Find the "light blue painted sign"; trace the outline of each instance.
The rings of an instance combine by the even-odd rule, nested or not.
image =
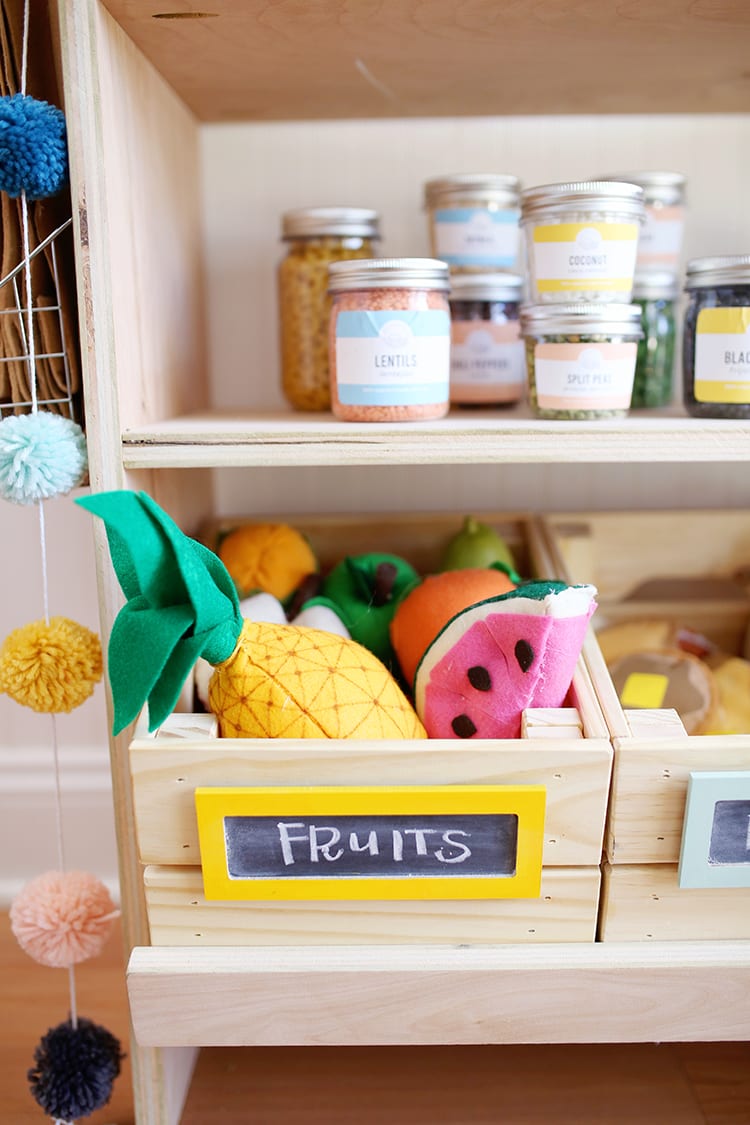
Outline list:
[[[690,772],[677,884],[682,888],[708,888],[712,887],[735,888],[750,887],[750,771]]]

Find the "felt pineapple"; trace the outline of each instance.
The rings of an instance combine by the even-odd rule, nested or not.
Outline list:
[[[128,726],[148,701],[150,731],[156,729],[173,710],[183,685],[199,656],[215,666],[208,697],[223,736],[240,737],[423,738],[427,736],[413,709],[383,664],[365,648],[350,639],[306,627],[243,621],[235,585],[221,560],[203,545],[185,535],[147,494],[117,491],[80,499],[76,502],[104,520],[114,569],[127,601],[115,620],[109,644],[109,674],[114,703],[114,734]]]

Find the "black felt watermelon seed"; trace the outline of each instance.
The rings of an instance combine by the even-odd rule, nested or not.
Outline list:
[[[463,714],[456,717],[452,720],[451,726],[455,734],[460,738],[470,738],[475,734],[477,729],[469,716]]]
[[[470,683],[476,690],[484,692],[491,690],[492,684],[491,678],[487,669],[480,665],[470,667],[467,674]]]
[[[535,656],[534,652],[529,642],[525,640],[518,640],[514,649],[515,657],[523,673],[527,672],[533,663]]]

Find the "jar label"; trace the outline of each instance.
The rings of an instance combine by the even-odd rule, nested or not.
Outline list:
[[[519,249],[520,231],[520,211],[511,209],[491,212],[485,208],[451,208],[437,210],[433,215],[433,233],[436,256],[451,265],[510,267],[516,264]]]
[[[519,321],[500,323],[481,321],[454,321],[452,326],[451,363],[451,399],[457,402],[515,402],[521,398],[526,379],[524,343],[521,339]]]
[[[344,311],[337,313],[335,329],[336,381],[339,400],[346,405],[385,406],[429,405],[448,401],[450,368],[450,317],[448,312],[436,309],[420,310],[388,310],[374,311]]]
[[[679,266],[684,226],[685,208],[681,206],[661,207],[647,206],[645,222],[640,231],[638,245],[637,266],[672,268]]]
[[[729,404],[750,405],[750,307],[712,307],[699,310],[696,325],[694,394],[697,402]]]
[[[630,407],[637,350],[636,343],[603,343],[591,344],[569,343],[545,343],[535,346],[535,375],[537,402],[540,408],[559,410],[593,410],[626,409]]]
[[[540,293],[580,292],[627,294],[632,290],[638,243],[639,226],[635,223],[601,223],[563,223],[535,226],[533,233],[533,262],[537,288]]]

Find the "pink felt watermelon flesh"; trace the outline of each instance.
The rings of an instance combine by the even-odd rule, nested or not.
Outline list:
[[[415,705],[430,738],[519,738],[522,711],[529,707],[561,707],[569,689],[591,615],[596,607],[594,587],[545,582],[528,584],[506,594],[477,603],[453,617],[425,652],[415,677]]]

